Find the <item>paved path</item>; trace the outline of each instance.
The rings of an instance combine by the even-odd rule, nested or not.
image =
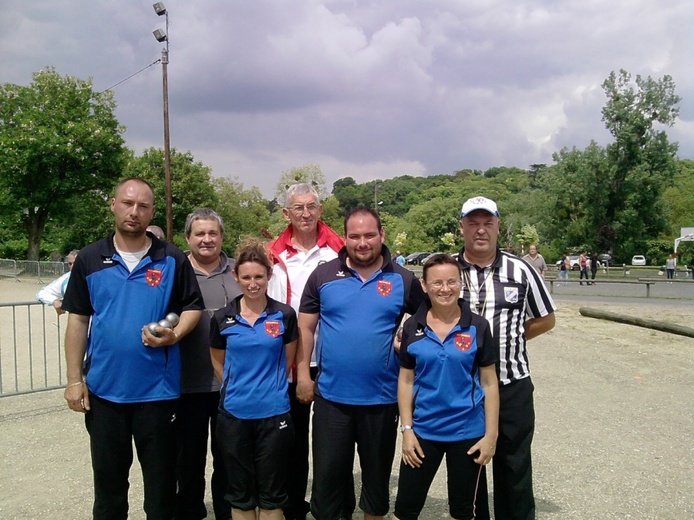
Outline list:
[[[631,519],[694,519],[694,444],[691,437],[694,432],[694,341],[689,338],[581,317],[577,311],[581,295],[556,295],[560,307],[557,313],[558,325],[553,331],[531,342],[530,353],[536,392],[537,427],[534,445],[535,481],[539,520]],[[88,441],[81,416],[65,408],[61,390],[0,399],[0,518],[69,520],[89,518],[92,496]],[[445,472],[440,470],[430,494],[422,519],[447,518]],[[654,299],[615,297],[606,300],[632,306],[631,311],[651,318],[664,310]],[[142,483],[136,462],[131,473],[131,518],[141,519]],[[667,312],[688,316],[692,302],[679,299],[679,308],[667,306]],[[397,484],[397,461],[390,484],[394,495]]]

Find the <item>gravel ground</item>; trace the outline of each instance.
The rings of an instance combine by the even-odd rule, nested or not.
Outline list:
[[[694,392],[694,339],[580,316],[580,305],[691,326],[693,300],[680,300],[678,305],[651,299],[608,300],[576,301],[558,294],[557,326],[549,333],[530,342],[537,420],[534,453],[534,476],[539,519],[694,519],[694,445],[691,440],[694,429]],[[90,517],[92,494],[88,439],[81,416],[66,409],[60,390],[0,398],[0,452],[4,453],[0,474],[0,518],[70,520]],[[422,519],[448,518],[444,471],[442,467],[431,490]],[[131,474],[131,518],[142,519],[142,485],[139,467],[135,461]],[[32,298],[37,285],[0,283],[2,301],[22,301]],[[393,497],[397,486],[397,459],[391,480]],[[28,286],[17,293],[17,286]]]

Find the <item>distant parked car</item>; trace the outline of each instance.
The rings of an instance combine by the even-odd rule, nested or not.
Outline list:
[[[421,260],[421,265],[424,265],[429,258],[437,254],[445,254],[441,252],[437,252],[435,253],[431,253],[427,256],[422,259]]]
[[[637,266],[646,266],[646,258],[642,255],[634,255],[632,258],[632,265]]]
[[[405,263],[411,265],[422,265],[422,260],[432,254],[429,252],[416,252],[409,255],[405,258]]]
[[[598,256],[599,261],[603,264],[607,264],[609,265],[612,261],[612,257],[611,255],[607,253],[603,253]]]

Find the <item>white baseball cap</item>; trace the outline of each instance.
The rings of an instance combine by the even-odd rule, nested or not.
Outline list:
[[[499,212],[496,204],[493,200],[482,197],[474,197],[467,200],[462,207],[460,217],[464,217],[474,211],[481,210],[488,212],[495,216],[500,217]]]

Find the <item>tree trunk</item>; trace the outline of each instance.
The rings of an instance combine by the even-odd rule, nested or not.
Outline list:
[[[30,208],[24,222],[28,238],[28,245],[27,260],[32,261],[40,261],[40,246],[48,215],[48,211],[44,208]]]
[[[690,337],[694,337],[694,329],[681,325],[665,322],[635,317],[587,307],[579,307],[579,313],[584,316],[607,320],[656,330],[669,333]]]

